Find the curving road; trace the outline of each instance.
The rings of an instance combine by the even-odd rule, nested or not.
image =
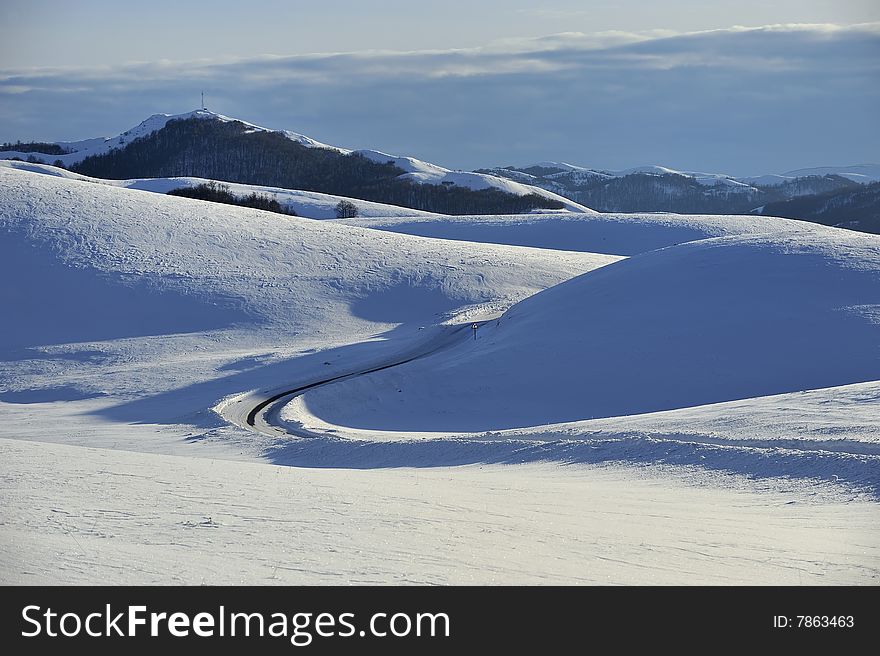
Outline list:
[[[448,348],[470,336],[471,323],[457,325],[443,326],[439,335],[393,357],[370,365],[360,367],[356,370],[313,381],[293,388],[288,387],[265,391],[248,392],[227,401],[217,408],[217,412],[228,421],[239,426],[273,436],[293,434],[302,437],[311,437],[311,434],[282,427],[277,418],[281,408],[291,400],[307,391],[321,386],[398,366],[433,354]]]

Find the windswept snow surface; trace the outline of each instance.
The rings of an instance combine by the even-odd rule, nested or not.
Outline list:
[[[190,457],[186,458],[1,439],[0,581],[19,584],[439,584],[771,584],[876,583],[877,534],[880,506],[872,502],[801,492],[708,485],[692,474],[618,467],[578,468],[544,464],[377,470],[304,469]]]
[[[295,218],[7,167],[0,167],[0,300],[8,310],[0,324],[0,487],[0,582],[237,583],[876,583],[880,578],[880,540],[878,536],[880,378],[877,365],[878,237],[764,217],[679,217],[668,215],[389,218],[356,224]],[[314,389],[280,409],[279,425],[264,434],[227,421],[225,411],[281,391],[382,365],[433,343],[445,348],[408,364]],[[456,229],[519,246],[449,240]],[[400,227],[429,230],[431,238],[393,232]]]

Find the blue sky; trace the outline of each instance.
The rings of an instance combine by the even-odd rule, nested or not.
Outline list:
[[[122,132],[154,112],[179,113],[195,108],[204,89],[211,109],[270,127],[296,130],[328,143],[355,148],[377,148],[463,169],[554,160],[612,169],[651,164],[742,175],[781,171],[799,167],[877,162],[880,157],[880,4],[866,0],[754,2],[619,1],[526,3],[515,0],[423,2],[326,0],[322,2],[178,3],[58,2],[3,0],[0,15],[7,36],[0,45],[0,140],[75,139]]]

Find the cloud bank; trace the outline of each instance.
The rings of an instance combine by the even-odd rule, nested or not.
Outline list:
[[[372,51],[180,62],[162,61],[106,67],[0,70],[0,140],[82,138],[123,131],[151,113],[193,110],[205,89],[211,109],[269,126],[299,131],[325,142],[353,148],[373,147],[463,168],[554,159],[609,168],[655,163],[744,174],[818,165],[876,161],[880,152],[880,24],[850,25],[779,25],[688,33],[564,33],[537,39],[505,40],[482,48],[407,52]]]

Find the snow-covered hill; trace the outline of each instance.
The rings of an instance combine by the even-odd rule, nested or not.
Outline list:
[[[642,254],[570,280],[513,306],[500,320],[481,327],[478,339],[454,351],[308,393],[298,401],[313,415],[335,425],[401,431],[484,431],[645,413],[880,379],[880,238],[836,229],[811,227],[766,234],[747,234],[696,241]]]
[[[70,142],[59,142],[55,144],[68,152],[58,155],[50,155],[12,150],[0,151],[0,158],[7,159],[36,160],[40,163],[54,163],[58,161],[66,167],[76,164],[88,157],[107,154],[114,150],[123,148],[137,139],[145,137],[165,127],[169,121],[192,119],[243,123],[249,132],[279,132],[292,141],[307,147],[327,149],[343,154],[358,154],[378,163],[392,162],[403,170],[402,178],[423,184],[458,186],[474,190],[492,188],[519,196],[534,194],[561,202],[566,210],[580,212],[591,212],[592,210],[569,199],[539,187],[530,186],[494,176],[463,171],[455,171],[410,157],[390,155],[376,150],[354,150],[328,145],[301,134],[287,130],[273,130],[206,110],[201,109],[177,115],[155,114],[133,128],[113,137],[96,138]]]
[[[564,209],[575,212],[593,213],[593,211],[561,195],[534,185],[521,182],[507,178],[477,172],[455,171],[409,157],[399,157],[372,150],[347,151],[354,152],[379,163],[392,162],[406,172],[402,177],[417,183],[452,185],[478,190],[492,188],[516,195],[523,195],[537,193],[548,197],[563,203]]]
[[[68,152],[60,155],[44,155],[40,153],[22,152],[11,150],[0,152],[0,157],[7,158],[17,157],[26,160],[28,156],[34,156],[47,162],[61,161],[65,167],[79,162],[87,157],[106,154],[112,150],[123,147],[135,140],[149,135],[165,127],[170,120],[185,120],[192,119],[242,123],[252,131],[270,131],[265,128],[203,109],[193,111],[175,115],[167,114],[154,114],[134,127],[118,135],[111,137],[99,137],[76,141],[69,141],[56,142],[57,145]],[[344,152],[350,152],[327,145],[295,132],[283,131],[286,136],[293,141],[309,147],[327,148]]]

